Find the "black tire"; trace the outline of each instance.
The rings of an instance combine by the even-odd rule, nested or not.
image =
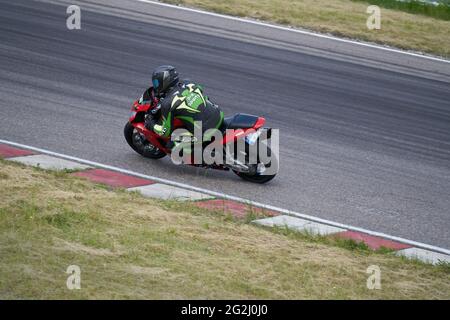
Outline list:
[[[254,183],[264,184],[270,181],[275,177],[277,173],[271,175],[257,174],[259,173],[253,174],[235,171],[233,169],[233,172],[241,178],[247,181]],[[272,156],[271,157],[271,161],[266,165],[275,166],[275,167],[278,173],[278,164],[279,166],[278,160],[275,155],[273,155],[271,150],[269,146],[267,146],[268,151],[268,155]]]
[[[144,157],[154,159],[159,159],[165,157],[166,153],[157,148],[151,144],[148,140],[143,141],[140,137],[136,129],[128,122],[124,128],[124,135],[127,142],[133,150]]]

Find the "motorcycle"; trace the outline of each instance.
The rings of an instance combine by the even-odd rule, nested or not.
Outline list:
[[[240,113],[230,117],[225,117],[222,125],[220,131],[222,135],[221,140],[217,142],[223,147],[223,154],[227,161],[216,164],[201,163],[201,164],[186,163],[194,166],[228,171],[231,170],[242,179],[256,183],[266,183],[274,178],[278,171],[278,160],[267,143],[270,139],[272,134],[272,128],[262,127],[265,123],[265,118]],[[171,154],[172,149],[168,147],[171,139],[162,137],[145,127],[145,118],[148,112],[157,105],[153,103],[141,104],[137,99],[132,105],[130,117],[124,128],[124,135],[127,142],[131,148],[139,154],[147,158],[154,159],[159,159]],[[251,161],[250,152],[254,146],[265,148],[265,154],[268,157],[260,157],[257,151],[256,161]],[[183,123],[178,119],[174,119],[174,130],[183,127]],[[236,146],[241,138],[240,145],[245,147],[241,150],[237,151]],[[207,143],[202,147],[207,147]],[[234,146],[230,149],[230,145]]]

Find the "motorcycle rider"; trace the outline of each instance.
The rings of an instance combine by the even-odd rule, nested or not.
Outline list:
[[[219,129],[223,122],[224,114],[217,105],[213,104],[203,92],[203,87],[188,80],[180,81],[177,70],[172,66],[164,65],[156,68],[152,75],[152,82],[153,86],[146,90],[139,103],[157,103],[156,107],[148,112],[145,121],[145,127],[163,137],[170,137],[173,131],[173,126],[174,119],[178,119],[182,121],[184,128],[193,134],[196,122],[201,121],[202,125],[202,133],[204,134],[206,130],[215,128]],[[173,147],[175,143],[170,143],[167,147]]]

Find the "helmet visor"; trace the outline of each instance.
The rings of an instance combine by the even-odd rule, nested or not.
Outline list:
[[[159,87],[160,84],[158,79],[153,79],[152,84],[153,82],[153,87],[156,91],[157,89],[158,91]]]

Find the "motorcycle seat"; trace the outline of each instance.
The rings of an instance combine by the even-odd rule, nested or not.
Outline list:
[[[237,114],[233,116],[224,118],[223,125],[222,127],[225,129],[245,129],[252,128],[256,123],[258,119],[258,117],[251,115],[240,113]]]

